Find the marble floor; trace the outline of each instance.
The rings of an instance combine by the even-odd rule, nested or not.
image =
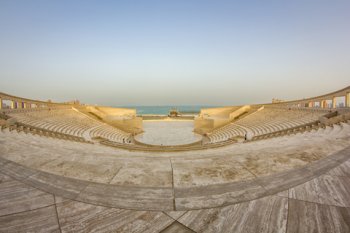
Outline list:
[[[166,145],[164,146],[189,144],[200,141],[202,138],[202,136],[193,132],[194,124],[193,120],[143,120],[143,127],[144,133],[139,134],[135,136],[135,139],[140,142],[147,144],[156,145]]]
[[[0,232],[216,232],[317,232],[350,232],[350,177],[349,173],[350,167],[350,159],[323,175],[284,191],[252,200],[222,207],[200,209],[196,210],[168,211],[133,210],[93,204],[62,197],[57,193],[47,192],[21,181],[18,177],[4,174],[0,169]]]
[[[0,132],[0,232],[289,232],[350,232],[350,125],[343,124],[338,126],[300,134],[247,143],[238,144],[216,149],[175,153],[132,152],[96,145],[77,143],[9,131]]]

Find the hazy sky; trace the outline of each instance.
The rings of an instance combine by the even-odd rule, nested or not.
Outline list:
[[[0,91],[28,98],[59,101],[78,99],[85,103],[111,105],[194,105],[198,104],[223,105],[270,102],[272,98],[293,99],[319,95],[350,85],[350,0],[280,1],[205,1],[201,0],[167,1],[64,1],[0,0]]]

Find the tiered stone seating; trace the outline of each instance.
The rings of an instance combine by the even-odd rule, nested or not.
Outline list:
[[[8,114],[14,117],[20,122],[37,127],[53,131],[81,137],[83,133],[86,129],[90,128],[93,123],[90,119],[77,113],[71,109],[64,109],[66,110],[59,109],[49,110],[35,111],[17,114],[15,113]]]
[[[303,126],[317,121],[319,117],[324,115],[328,112],[325,110],[296,109],[276,108],[271,108],[265,107],[264,109],[256,112],[225,126],[215,130],[208,136],[211,143],[214,143],[227,140],[231,138],[238,137],[244,137],[247,133],[251,133],[253,137],[269,134],[295,128],[299,126]]]
[[[211,143],[205,144],[200,142],[192,143],[194,144],[182,145],[167,146],[153,145],[144,144],[142,145],[138,144],[122,143],[114,142],[107,140],[106,140],[99,142],[103,145],[118,148],[120,148],[132,151],[157,152],[172,152],[189,151],[202,150],[214,148],[217,148],[229,145],[235,143],[236,141],[232,139],[228,139],[230,140],[223,141],[216,143]]]
[[[263,109],[250,114],[232,123],[213,131],[201,144],[188,146],[184,145],[180,147],[162,147],[156,148],[143,145],[135,145],[130,133],[125,132],[84,114],[72,108],[60,109],[45,109],[28,111],[12,112],[8,112],[6,116],[13,117],[18,123],[8,128],[11,130],[23,131],[46,136],[60,138],[77,141],[91,141],[91,139],[97,139],[103,144],[110,146],[133,150],[158,151],[179,151],[204,149],[223,146],[242,140],[246,134],[250,134],[253,141],[289,134],[293,134],[319,128],[326,125],[320,123],[319,118],[330,114],[327,110],[300,109],[272,108],[266,107]],[[346,119],[342,116],[336,116],[338,120]],[[337,123],[332,121],[330,125]],[[2,128],[9,127],[3,125]]]
[[[83,138],[86,133],[92,137],[98,137],[110,140],[116,142],[122,142],[126,140],[130,137],[130,134],[106,124],[94,119],[87,116],[81,113],[70,108],[65,109],[46,109],[29,111],[21,112],[10,112],[6,114],[14,118],[18,121],[17,122],[42,130],[49,131],[66,135],[70,135],[76,137]]]
[[[339,232],[349,232],[348,217],[346,210],[349,205],[349,124],[340,123],[333,126],[304,133],[303,138],[292,135],[210,151],[199,151],[179,153],[155,156],[153,152],[126,152],[96,145],[70,142],[9,132],[0,132],[1,143],[0,152],[0,159],[2,206],[1,232],[26,231],[36,232],[57,231],[98,231],[102,229],[111,229],[122,232],[138,231],[160,232],[168,230],[174,220],[163,213],[171,211],[175,214],[184,216],[178,220],[189,229],[193,228],[197,233],[210,228],[218,232],[259,232],[262,223],[268,222],[267,228],[283,232],[306,232],[310,229],[331,229],[335,225]],[[244,228],[232,228],[232,222],[243,222]],[[312,226],[303,228],[302,224]],[[101,222],[101,216],[106,216]],[[153,227],[161,224],[160,228]]]
[[[16,130],[18,132],[23,132],[27,134],[29,133],[33,135],[37,135],[42,136],[54,138],[68,140],[73,141],[86,143],[90,143],[91,142],[87,141],[82,137],[75,136],[63,133],[51,131],[46,129],[41,128],[25,124],[20,122],[16,122],[12,124],[7,124],[6,120],[5,122],[0,122],[1,127],[1,131],[5,131],[7,128],[9,132],[10,131]]]
[[[106,139],[110,141],[117,142],[126,142],[130,140],[130,134],[124,132],[106,124],[102,124],[102,125],[97,126],[90,131],[90,136],[91,138],[98,137]]]

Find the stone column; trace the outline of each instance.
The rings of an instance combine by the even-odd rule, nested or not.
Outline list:
[[[346,92],[345,101],[345,107],[350,107],[350,92],[348,92],[347,94]]]
[[[0,97],[0,109],[2,109],[2,99]]]
[[[335,108],[336,108],[336,103],[337,105],[336,101],[336,97],[333,97],[332,100],[332,107]]]

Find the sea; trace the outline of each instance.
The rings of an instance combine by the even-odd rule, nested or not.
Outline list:
[[[211,106],[198,105],[194,106],[124,106],[122,107],[128,108],[132,108],[136,109],[137,113],[137,115],[168,115],[170,110],[175,109],[181,113],[184,114],[198,114],[200,111],[200,109],[204,108],[219,107],[217,106]]]

